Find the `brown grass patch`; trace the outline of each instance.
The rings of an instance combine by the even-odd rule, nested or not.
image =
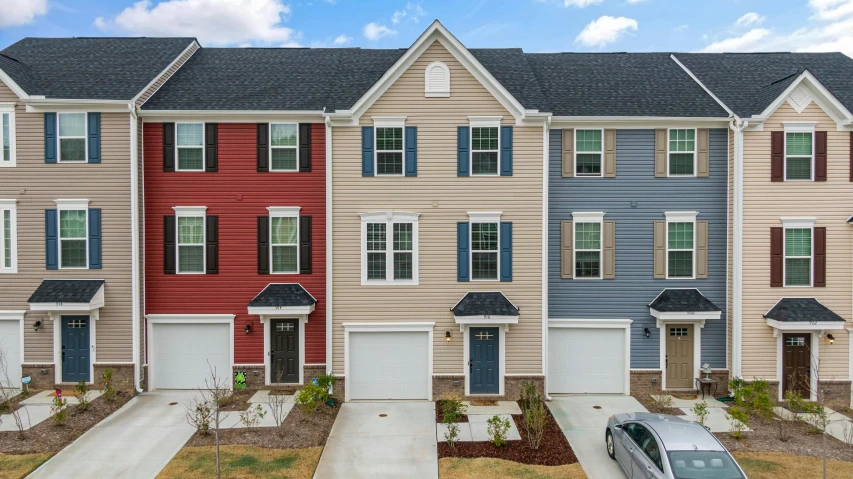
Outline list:
[[[441,458],[439,462],[439,478],[444,479],[485,479],[508,478],[543,479],[587,479],[586,475],[579,463],[559,466],[545,466],[521,464],[506,460],[487,458],[466,459],[458,458]]]
[[[235,446],[220,446],[220,456],[222,477],[230,479],[256,478],[260,477],[272,479],[311,479],[314,473],[323,449],[319,447],[286,450],[272,449],[250,446]],[[202,447],[186,447],[177,454],[157,477],[163,479],[208,479],[216,476],[215,448],[210,446]]]
[[[795,456],[779,452],[766,452],[764,453],[733,453],[735,457],[750,479],[815,479],[822,478],[822,460],[814,457]],[[848,479],[853,476],[853,463],[839,461],[827,461],[827,479]]]
[[[19,479],[25,477],[50,458],[54,454],[50,453],[46,453],[19,455],[8,455],[0,453],[0,479]]]

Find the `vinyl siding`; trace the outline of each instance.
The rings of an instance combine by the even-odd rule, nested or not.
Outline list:
[[[4,84],[0,83],[0,102],[16,102],[17,167],[0,169],[0,199],[17,199],[18,255],[18,274],[0,274],[0,310],[29,310],[27,300],[43,279],[105,279],[105,304],[96,325],[96,363],[132,362],[131,273],[130,118],[128,113],[101,113],[101,143],[102,162],[98,164],[45,164],[44,159],[44,134],[43,113],[26,113],[24,105]],[[44,209],[56,208],[54,199],[88,199],[90,208],[102,208],[103,270],[61,270],[49,271],[45,270]],[[53,325],[45,312],[28,312],[25,321],[25,363],[53,363]],[[43,327],[36,333],[31,326],[37,319],[42,321]]]
[[[549,319],[631,319],[631,368],[660,369],[660,332],[648,306],[664,288],[698,288],[706,297],[723,310],[721,320],[708,320],[701,333],[702,360],[716,369],[726,368],[726,262],[727,134],[725,129],[710,129],[710,173],[708,178],[654,178],[655,130],[616,130],[616,178],[561,178],[562,130],[550,131],[549,202],[549,272]],[[654,220],[665,220],[664,211],[698,211],[697,221],[709,221],[708,279],[686,280],[657,280],[653,278]],[[605,211],[604,221],[615,221],[615,280],[560,279],[560,221],[572,220],[571,212]],[[647,326],[652,335],[646,339],[643,330]],[[631,202],[637,202],[637,207],[631,207]]]
[[[418,126],[418,177],[361,177],[361,127],[334,127],[333,132],[333,293],[333,367],[336,374],[344,373],[344,322],[434,322],[434,374],[460,374],[464,373],[462,336],[450,310],[468,291],[501,291],[520,308],[519,324],[510,326],[506,338],[506,374],[541,374],[542,255],[543,131],[541,127],[514,127],[513,177],[457,177],[457,126],[469,125],[468,116],[503,116],[503,125],[514,125],[514,119],[484,87],[438,43],[434,43],[377,101],[361,119],[361,125],[372,125],[371,116],[407,116],[406,125]],[[419,212],[419,286],[361,286],[360,214],[385,210]],[[467,221],[469,212],[502,211],[501,221],[513,221],[513,282],[457,282],[456,231],[458,221]],[[444,61],[450,70],[452,95],[448,98],[424,98],[424,70],[433,61]],[[449,343],[444,340],[445,331],[451,331],[454,339]]]
[[[191,46],[161,75],[156,80],[153,84],[140,95],[136,102],[136,107],[141,107],[159,88],[169,80],[174,73],[178,71],[189,58],[200,48],[197,43],[193,42]]]
[[[764,131],[744,131],[744,237],[743,374],[745,378],[777,378],[777,342],[763,315],[782,297],[814,297],[824,305],[846,319],[848,328],[853,315],[851,301],[852,281],[850,264],[853,258],[853,234],[847,220],[853,210],[853,183],[849,182],[850,155],[850,132],[838,132],[836,123],[813,102],[800,115],[786,102],[764,122]],[[827,227],[827,270],[826,287],[800,287],[770,288],[770,227],[782,226],[781,217],[816,217],[815,227]],[[828,132],[828,176],[826,182],[770,182],[770,153],[771,131],[784,131],[783,122],[818,122],[816,129]],[[848,379],[848,334],[836,332],[833,346],[824,340],[820,340],[821,379]]]

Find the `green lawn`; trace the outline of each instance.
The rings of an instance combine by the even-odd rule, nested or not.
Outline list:
[[[22,455],[9,455],[0,453],[0,479],[19,479],[24,477],[30,473],[51,457],[53,453],[28,454]]]

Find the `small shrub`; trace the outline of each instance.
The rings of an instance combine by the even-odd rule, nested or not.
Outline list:
[[[522,383],[520,394],[521,403],[520,405],[522,410],[525,410],[529,408],[536,402],[541,402],[541,397],[537,391],[535,383],[528,381]]]
[[[205,436],[210,433],[210,426],[213,419],[213,409],[209,401],[197,401],[187,408],[187,422],[194,427],[199,435]]]
[[[336,378],[331,375],[322,375],[316,378],[316,385],[324,391],[324,393],[322,397],[322,401],[325,402],[329,399],[331,391],[336,382]]]
[[[546,405],[541,401],[536,402],[532,402],[530,406],[523,411],[523,425],[527,438],[529,447],[534,450],[538,450],[544,437],[544,431],[547,419]]]
[[[217,397],[217,403],[220,409],[229,407],[235,403],[237,399],[237,395],[234,394],[233,390],[225,390],[222,394]]]
[[[487,431],[489,435],[491,443],[496,447],[500,447],[506,444],[507,437],[510,427],[510,423],[508,419],[495,415],[487,421]]]
[[[296,393],[294,400],[295,405],[301,409],[303,413],[315,412],[319,404],[324,401],[329,392],[312,383],[309,383]]]
[[[443,423],[446,424],[457,422],[466,413],[467,407],[460,399],[454,398],[442,400],[439,406],[442,408],[443,418]]]
[[[62,398],[62,397],[58,395],[54,397],[51,408],[51,413],[53,417],[54,423],[57,426],[62,426],[66,423],[68,414],[67,399]]]
[[[447,426],[447,430],[445,432],[445,439],[448,445],[454,448],[459,439],[459,428],[458,424],[451,422],[450,423],[444,422]]]
[[[749,414],[742,406],[735,405],[730,408],[725,417],[730,421],[730,432],[732,437],[736,439],[740,439],[743,437],[742,432],[748,427],[749,421]]]
[[[673,408],[674,404],[672,396],[668,395],[651,395],[650,397],[655,403],[658,407],[665,408]]]
[[[746,381],[740,377],[735,377],[730,380],[728,385],[731,396],[735,399],[737,399],[738,395],[742,388],[746,385]]]
[[[102,377],[103,389],[102,388],[104,400],[111,402],[115,400],[117,392],[114,388],[112,383],[113,375],[113,370],[109,368],[104,370]]]
[[[700,424],[704,426],[706,418],[709,414],[708,406],[706,402],[702,401],[703,402],[696,403],[692,409],[692,411],[697,421]]]
[[[91,402],[88,398],[88,394],[89,390],[88,386],[85,381],[81,380],[76,384],[75,389],[78,394],[78,402],[75,408],[79,411],[87,411],[91,406]]]
[[[253,407],[251,407],[246,410],[239,413],[239,417],[240,423],[250,430],[257,426],[267,413],[261,404],[257,404]]]

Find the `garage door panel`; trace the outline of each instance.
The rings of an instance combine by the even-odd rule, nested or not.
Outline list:
[[[624,345],[625,333],[624,329],[566,328],[549,328],[549,393],[625,393],[626,361],[626,353]]]
[[[351,332],[349,342],[349,375],[347,379],[347,387],[350,392],[350,399],[428,399],[429,384],[428,379],[428,358],[429,336],[427,332]]]
[[[12,321],[5,321],[0,321],[0,351],[2,351],[6,359],[8,378],[8,383],[2,373],[0,373],[0,387],[20,388],[21,384],[20,380],[22,373],[21,362],[22,364],[22,352],[20,346],[20,321],[16,320]]]
[[[230,324],[208,324],[200,323],[198,324],[152,324],[152,335],[154,387],[161,389],[193,389],[205,386],[205,382],[209,377],[210,369],[214,368],[218,377],[230,385],[231,377],[230,338]]]

